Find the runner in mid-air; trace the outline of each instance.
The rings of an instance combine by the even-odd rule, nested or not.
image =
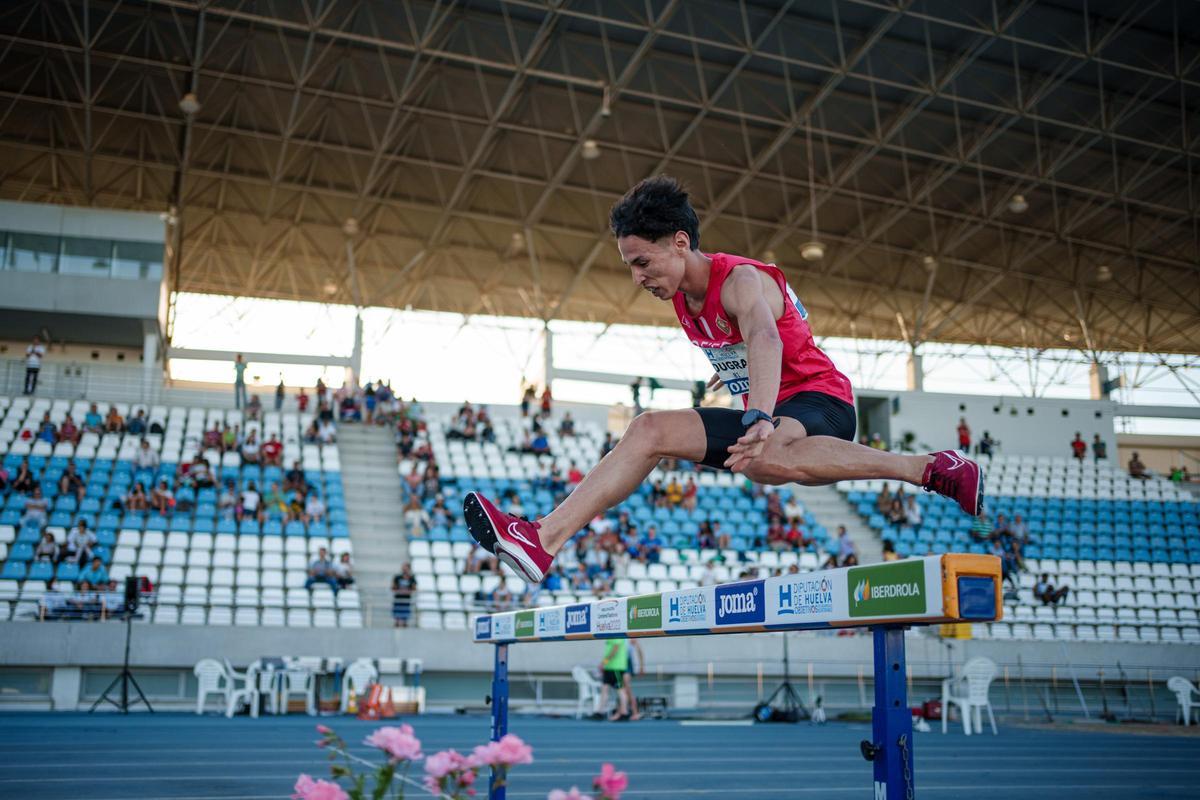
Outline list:
[[[629,497],[663,458],[683,459],[742,474],[757,483],[821,485],[849,479],[901,480],[954,499],[969,515],[980,515],[983,505],[983,476],[977,464],[951,450],[925,455],[895,454],[854,443],[856,416],[850,382],[814,343],[806,310],[777,266],[723,253],[704,254],[699,248],[699,221],[684,188],[673,178],[662,176],[642,180],[611,208],[610,226],[635,283],[661,300],[671,302],[687,337],[709,357],[715,372],[709,388],[724,384],[746,409],[708,408],[646,412],[636,417],[619,443],[551,513],[535,522],[504,513],[476,491],[463,498],[466,523],[474,539],[531,582],[540,582],[562,546],[598,514]]]

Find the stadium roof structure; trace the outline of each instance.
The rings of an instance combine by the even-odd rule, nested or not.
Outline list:
[[[0,197],[160,211],[172,221],[172,287],[176,290],[619,323],[669,323],[671,308],[635,291],[606,229],[608,206],[639,178],[667,172],[688,182],[704,221],[702,245],[779,262],[811,311],[818,334],[1105,351],[1200,353],[1200,4],[1176,0],[779,0],[411,0],[9,0],[0,6]]]

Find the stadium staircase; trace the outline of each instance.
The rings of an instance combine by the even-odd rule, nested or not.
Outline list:
[[[348,520],[355,557],[356,579],[364,609],[364,621],[367,627],[390,627],[391,581],[407,557],[407,544],[400,525],[404,505],[396,472],[396,449],[391,432],[388,428],[357,425],[341,425],[338,431],[338,445]]]
[[[866,524],[855,508],[834,485],[810,487],[793,484],[791,488],[805,508],[816,517],[829,532],[831,537],[836,537],[837,526],[845,526],[857,550],[860,563],[866,564],[882,562],[882,538]],[[829,545],[836,548],[836,538]]]

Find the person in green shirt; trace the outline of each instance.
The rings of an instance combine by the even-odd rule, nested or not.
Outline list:
[[[605,651],[600,665],[603,677],[600,706],[607,707],[608,691],[610,686],[616,690],[617,708],[608,718],[612,721],[627,719],[633,721],[641,718],[633,693],[630,667],[629,648],[631,643],[636,653],[640,672],[644,673],[644,658],[637,640],[613,639],[605,641]]]

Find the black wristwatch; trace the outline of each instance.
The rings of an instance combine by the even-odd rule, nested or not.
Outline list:
[[[773,418],[765,412],[759,409],[751,408],[746,411],[741,418],[741,423],[744,429],[748,429],[760,420],[765,420],[775,425]]]

